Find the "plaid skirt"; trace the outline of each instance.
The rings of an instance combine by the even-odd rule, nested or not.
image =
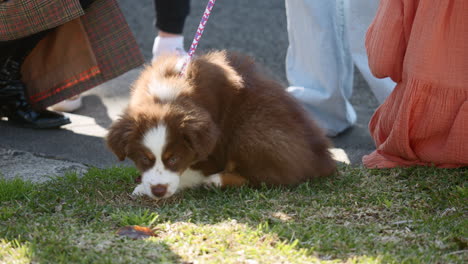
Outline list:
[[[5,41],[17,39],[48,29],[55,28],[42,39],[26,59],[22,68],[22,80],[27,84],[27,94],[31,104],[37,109],[42,109],[87,90],[143,64],[144,59],[119,7],[115,0],[95,0],[85,12],[82,8],[78,0],[24,0],[6,1],[0,0],[0,41]]]

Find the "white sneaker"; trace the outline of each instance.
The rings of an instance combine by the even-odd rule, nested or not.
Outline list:
[[[73,112],[80,108],[82,104],[81,96],[79,95],[77,95],[70,98],[56,104],[50,107],[51,110],[61,112]]]

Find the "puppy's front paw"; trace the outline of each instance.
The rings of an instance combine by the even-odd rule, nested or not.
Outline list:
[[[203,182],[203,186],[207,188],[216,187],[222,187],[222,180],[220,174],[214,174],[207,177],[206,178]]]
[[[144,185],[142,184],[138,184],[140,185],[137,185],[132,193],[132,196],[142,196],[147,195],[145,191]]]

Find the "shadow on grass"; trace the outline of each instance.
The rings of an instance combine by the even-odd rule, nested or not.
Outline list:
[[[90,173],[101,172],[90,178],[88,174],[83,177],[79,177],[75,174],[68,174],[64,177],[53,179],[47,183],[35,184],[18,179],[7,180],[0,177],[0,263],[177,263],[184,263],[180,256],[171,250],[169,245],[156,237],[144,240],[135,240],[117,235],[116,231],[123,222],[121,218],[113,218],[114,214],[126,209],[128,205],[107,203],[106,199],[102,199],[102,195],[109,194],[111,200],[114,195],[125,195],[121,184],[127,185],[132,176],[133,170],[123,169],[113,169],[119,173],[94,169]],[[126,223],[130,224],[132,219],[128,218]],[[111,179],[116,174],[116,181]],[[116,185],[109,185],[112,180]],[[142,218],[138,215],[138,222]]]
[[[293,246],[290,248],[321,260],[335,260],[379,263],[396,262],[426,263],[431,262],[456,262],[466,257],[467,245],[458,241],[466,241],[466,231],[467,223],[464,217],[468,169],[448,170],[440,170],[432,168],[420,168],[385,170],[366,170],[358,168],[343,167],[340,174],[334,177],[304,184],[294,188],[265,188],[255,189],[247,188],[222,190],[188,190],[172,200],[157,203],[148,201],[140,203],[143,208],[159,213],[159,223],[170,221],[179,223],[188,228],[193,223],[203,230],[216,229],[218,234],[222,233],[222,226],[233,224],[241,226],[251,232],[261,232],[260,238],[267,234]],[[221,236],[223,240],[229,240],[229,236]]]
[[[358,262],[409,262],[413,263],[442,262],[460,262],[466,252],[466,221],[464,217],[468,169],[451,170],[419,169],[373,171],[344,167],[339,175],[293,188],[246,188],[221,190],[213,189],[188,190],[171,199],[157,202],[144,199],[133,199],[129,195],[135,185],[136,170],[129,168],[118,168],[103,170],[91,170],[82,179],[72,175],[24,190],[1,201],[0,221],[0,237],[10,240],[18,239],[22,243],[30,243],[34,248],[32,257],[40,262],[52,258],[60,262],[67,257],[75,262],[86,262],[85,259],[100,262],[124,262],[139,257],[139,262],[166,260],[170,263],[180,263],[184,259],[196,258],[201,261],[236,260],[240,254],[267,262],[269,257],[300,263],[311,259]],[[117,237],[114,232],[120,227],[131,224],[153,227],[159,237],[144,241],[134,241]]]
[[[164,242],[152,240],[140,241],[140,247],[150,247],[152,252],[148,253],[141,251],[142,255],[128,254],[128,247],[121,250],[110,249],[111,242],[106,244],[106,241],[101,241],[93,248],[84,248],[78,244],[73,246],[69,245],[65,247],[63,244],[57,245],[51,244],[45,245],[34,242],[14,240],[0,239],[0,263],[185,263],[180,256],[173,252],[168,244]]]

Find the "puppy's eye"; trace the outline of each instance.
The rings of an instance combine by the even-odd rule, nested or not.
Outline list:
[[[180,159],[176,156],[172,156],[172,157],[167,160],[169,161],[167,161],[170,166],[174,166],[178,161]]]
[[[148,164],[150,163],[150,159],[147,157],[145,156],[141,159],[143,163]]]

